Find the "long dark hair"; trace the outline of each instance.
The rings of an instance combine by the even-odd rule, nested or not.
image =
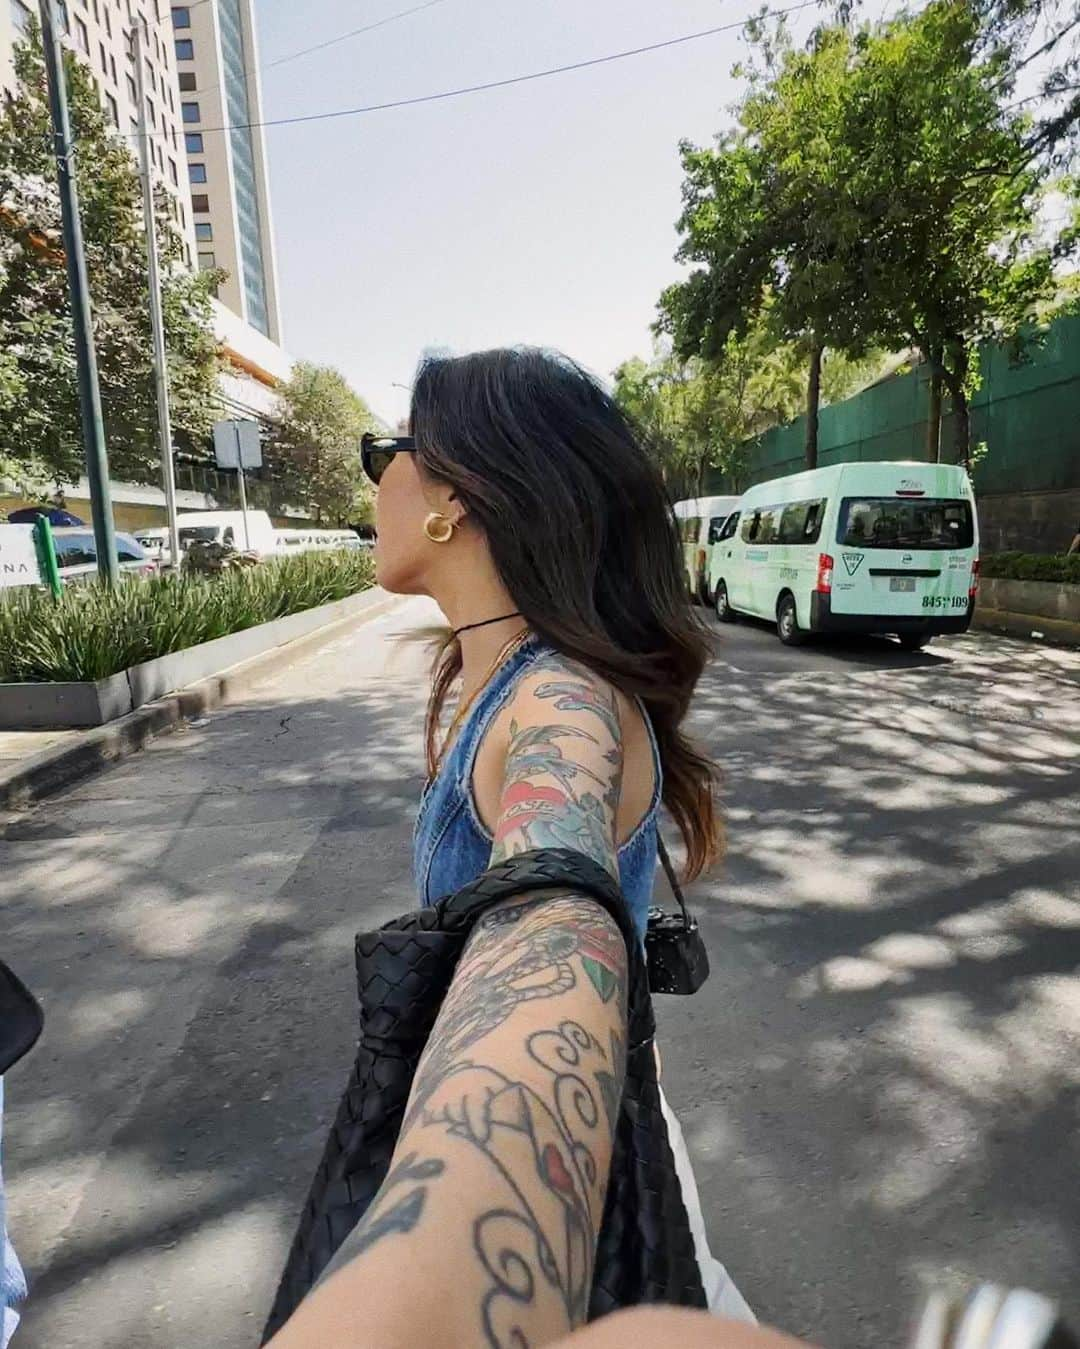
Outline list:
[[[483,530],[500,578],[532,630],[553,649],[593,670],[625,694],[642,700],[657,737],[663,771],[663,800],[684,836],[688,878],[703,872],[720,851],[720,831],[714,807],[714,767],[680,729],[707,656],[707,641],[687,598],[678,532],[664,484],[627,418],[594,378],[565,356],[531,347],[424,359],[413,387],[411,425],[422,470],[452,487],[473,522]],[[437,658],[427,721],[428,770],[434,772],[440,713],[461,665],[460,645],[451,639]]]

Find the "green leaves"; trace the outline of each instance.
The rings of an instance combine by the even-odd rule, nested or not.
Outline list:
[[[82,444],[65,266],[60,239],[60,215],[39,40],[36,29],[15,50],[16,89],[0,110],[0,245],[0,342],[18,398],[4,399],[4,375],[0,371],[0,463],[18,479],[41,490],[48,484],[77,479],[82,471]],[[131,481],[157,481],[158,461],[145,250],[140,189],[135,160],[127,142],[106,125],[95,85],[84,65],[70,55],[66,60],[71,116],[77,139],[76,165],[108,449],[114,477]],[[167,194],[159,189],[156,202],[174,427],[182,438],[204,439],[219,411],[219,351],[213,331],[210,298],[214,274],[194,275],[176,265],[183,247]]]
[[[371,495],[360,461],[359,442],[364,431],[379,429],[378,419],[335,368],[302,362],[294,366],[289,382],[279,392],[278,422],[268,443],[268,463],[295,504],[308,506],[318,519],[338,525],[359,520],[371,509]]]

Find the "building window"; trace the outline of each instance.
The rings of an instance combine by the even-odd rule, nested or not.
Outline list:
[[[150,124],[156,129],[157,125],[157,116],[155,106],[152,100],[148,99],[146,101]]]
[[[149,59],[145,60],[145,81],[147,90],[152,92],[155,88],[156,81],[153,67]]]
[[[116,101],[110,94],[106,93],[105,99],[108,117],[112,125],[118,129],[119,123],[118,107]]]
[[[214,252],[206,251],[199,251],[198,258],[200,270],[209,270],[216,268],[216,256]]]
[[[181,109],[182,121],[185,123],[193,123],[201,120],[200,108],[198,102],[182,102]]]
[[[192,211],[197,214],[205,214],[209,212],[210,208],[208,195],[204,194],[193,194],[191,198]]]
[[[176,162],[170,158],[169,163],[169,177],[173,185],[178,185],[178,174]]]
[[[174,29],[188,29],[191,27],[189,7],[173,7],[171,11],[172,21]]]
[[[126,80],[129,99],[132,104],[137,104],[138,96],[135,81],[131,75],[127,75]]]
[[[200,133],[185,133],[185,148],[188,154],[197,153],[203,153],[204,149],[203,135]]]
[[[75,21],[75,38],[76,44],[85,54],[89,55],[89,40],[88,31],[85,24],[82,19],[76,16]]]
[[[95,21],[100,23],[100,13],[98,0],[92,0],[92,8]]]
[[[104,25],[107,36],[111,37],[112,35],[111,19],[108,6],[108,0],[106,0],[106,4],[103,12],[104,14]]]
[[[103,74],[107,77],[109,72],[108,61],[106,50],[103,44],[99,44],[99,56]]]
[[[177,60],[190,61],[194,59],[194,48],[192,39],[177,39],[175,42],[175,52]]]
[[[114,56],[110,56],[110,70],[112,82],[117,85],[118,80],[116,64]]]
[[[182,228],[186,231],[186,216],[183,203],[179,201],[177,203],[177,210],[178,218]],[[190,266],[190,251],[186,249],[185,252],[188,263]]]
[[[203,184],[207,182],[207,171],[205,163],[201,162],[189,163],[189,179],[192,183],[199,184]]]
[[[138,120],[134,118],[130,118],[130,130],[136,136],[140,134],[140,128]]]
[[[178,79],[178,87],[181,93],[188,92],[194,92],[197,87],[197,80],[195,72],[179,72]]]
[[[213,240],[213,231],[212,224],[208,222],[195,222],[195,236],[197,241],[205,242],[209,242]]]

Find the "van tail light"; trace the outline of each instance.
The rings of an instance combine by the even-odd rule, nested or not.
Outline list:
[[[831,594],[834,560],[831,555],[821,553],[818,559],[817,579],[815,589],[818,594]]]
[[[974,558],[972,565],[968,594],[971,601],[976,597],[978,589],[980,572],[980,558]]]
[[[706,550],[700,547],[697,552],[697,567],[699,572],[704,571],[706,563]]]

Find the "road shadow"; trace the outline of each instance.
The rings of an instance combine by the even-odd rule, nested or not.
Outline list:
[[[985,717],[957,707],[928,672],[873,681],[858,673],[827,685],[803,678],[762,679],[727,669],[709,674],[692,719],[720,758],[730,834],[726,864],[691,892],[713,955],[713,978],[694,999],[664,999],[659,1013],[665,1063],[698,1170],[715,1249],[760,1315],[831,1346],[901,1343],[924,1278],[956,1285],[980,1275],[1061,1295],[1075,1320],[1080,1314],[1075,1273],[1080,1257],[1080,1194],[1074,1184],[1080,1086],[1080,742],[1057,733],[1066,705],[1017,729],[1008,683]]]
[[[998,671],[993,697],[980,686],[957,700],[943,669],[853,670],[826,681],[713,667],[703,683],[691,724],[721,761],[730,845],[724,867],[691,891],[711,948],[713,977],[694,999],[664,999],[659,1010],[667,1087],[685,1123],[715,1248],[761,1315],[839,1349],[900,1343],[921,1277],[983,1275],[1062,1293],[1076,1318],[1080,1230],[1075,1146],[1080,1087],[1080,927],[1077,751],[1019,675]],[[5,1153],[14,1226],[35,1283],[22,1334],[26,1349],[157,1349],[210,1339],[222,1349],[254,1344],[346,1074],[357,1030],[351,937],[413,906],[409,837],[421,783],[421,687],[393,678],[343,692],[234,706],[9,826],[0,889],[8,960],[27,971],[48,1012],[42,1045],[10,1075]]]

